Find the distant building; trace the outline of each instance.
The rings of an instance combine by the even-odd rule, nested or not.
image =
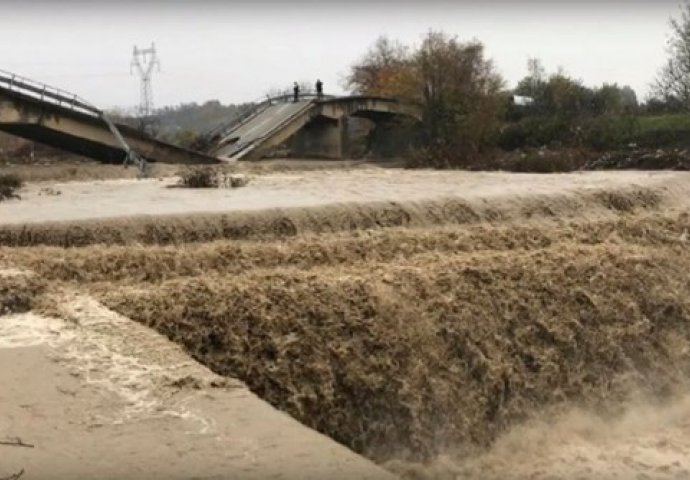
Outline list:
[[[534,103],[534,99],[532,97],[517,95],[512,95],[512,100],[514,105],[521,106],[526,106],[530,105]]]

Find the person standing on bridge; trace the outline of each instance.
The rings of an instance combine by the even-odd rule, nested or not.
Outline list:
[[[318,78],[315,85],[316,87],[317,98],[320,99],[322,98],[323,94],[323,84],[321,80],[319,79]]]
[[[293,91],[293,100],[295,103],[298,102],[299,97],[299,93],[300,89],[298,83],[296,82],[294,82]]]

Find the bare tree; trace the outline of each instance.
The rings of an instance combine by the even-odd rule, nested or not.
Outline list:
[[[668,41],[667,49],[669,57],[666,63],[661,69],[653,86],[653,94],[662,99],[679,103],[683,105],[685,109],[690,109],[690,3],[686,0],[681,6],[680,18],[670,18],[671,36]]]
[[[530,57],[527,61],[527,65],[528,73],[526,94],[533,99],[537,97],[543,84],[544,84],[547,78],[546,73],[541,60],[535,57]]]

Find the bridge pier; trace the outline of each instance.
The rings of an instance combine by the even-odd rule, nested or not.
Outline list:
[[[346,118],[335,119],[321,116],[314,119],[308,124],[296,135],[291,143],[290,148],[292,156],[299,157],[314,157],[334,159],[341,159],[344,155],[345,140],[347,132],[347,123]]]
[[[402,155],[413,145],[415,137],[418,133],[415,124],[411,123],[409,119],[383,115],[373,118],[373,127],[370,131],[367,140],[368,151],[378,158],[393,158]]]

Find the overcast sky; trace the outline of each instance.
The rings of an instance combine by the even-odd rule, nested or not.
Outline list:
[[[342,80],[351,66],[382,33],[409,44],[418,44],[423,34],[431,28],[458,35],[461,40],[480,39],[510,88],[525,75],[527,57],[540,57],[549,72],[561,67],[590,86],[607,82],[631,85],[642,99],[665,57],[669,17],[678,13],[677,0],[622,1],[498,1],[380,0],[246,1],[96,1],[0,1],[0,69],[28,76],[76,93],[102,107],[131,107],[139,102],[139,80],[129,72],[133,45],[144,47],[156,42],[162,71],[153,75],[154,105],[159,106],[218,99],[225,103],[254,100],[272,89],[289,87],[294,80],[311,82],[320,76],[328,93],[343,93]]]

